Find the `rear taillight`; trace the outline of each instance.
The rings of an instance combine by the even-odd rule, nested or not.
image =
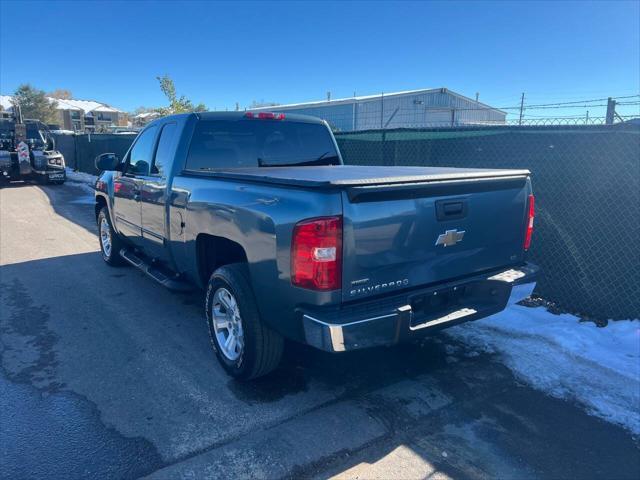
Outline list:
[[[533,230],[535,211],[535,206],[534,195],[530,194],[528,198],[528,202],[527,219],[525,235],[524,242],[524,249],[525,251],[529,250],[531,243]]]
[[[342,225],[342,217],[337,216],[311,219],[300,222],[295,225],[293,233],[291,253],[291,280],[294,285],[304,288],[315,290],[333,290],[341,288]]]

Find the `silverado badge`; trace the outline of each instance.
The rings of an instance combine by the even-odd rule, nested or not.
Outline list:
[[[448,230],[444,233],[439,235],[437,239],[435,244],[436,246],[441,245],[445,247],[452,246],[463,240],[464,235],[466,231],[459,231],[454,229],[452,230]]]

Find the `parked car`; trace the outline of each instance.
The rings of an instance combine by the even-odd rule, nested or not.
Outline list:
[[[328,124],[313,117],[265,112],[176,114],[150,123],[139,135],[122,160],[112,153],[97,157],[96,168],[105,172],[97,179],[95,208],[102,257],[110,266],[129,262],[168,288],[180,290],[198,287],[206,290],[205,312],[214,349],[222,366],[233,378],[252,379],[275,369],[282,356],[284,338],[305,343],[329,352],[341,352],[414,340],[442,328],[494,314],[532,293],[538,268],[525,260],[533,229],[534,202],[528,170],[465,169],[418,167],[345,166]]]

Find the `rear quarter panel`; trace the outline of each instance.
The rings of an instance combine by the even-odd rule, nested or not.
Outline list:
[[[307,305],[325,305],[340,302],[340,291],[318,293],[292,286],[290,279],[290,255],[292,231],[295,224],[304,219],[323,216],[338,215],[342,213],[341,194],[321,191],[279,187],[194,176],[177,176],[173,180],[170,210],[171,247],[178,269],[200,286],[205,288],[198,271],[196,242],[198,235],[207,234],[225,238],[240,244],[246,253],[251,281],[259,310],[265,322],[281,333],[292,338],[301,338],[302,328],[295,320],[296,307]]]

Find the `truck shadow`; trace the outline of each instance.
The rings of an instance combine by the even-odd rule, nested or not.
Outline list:
[[[287,343],[283,359],[278,369],[267,376],[248,382],[229,381],[228,386],[237,397],[249,402],[270,402],[278,400],[284,396],[307,390],[309,382],[314,381],[322,383],[328,387],[343,390],[346,397],[357,396],[361,393],[432,372],[447,366],[446,346],[448,341],[441,333],[416,343],[411,343],[385,348],[384,347],[334,354],[318,351],[312,347],[292,342]]]

